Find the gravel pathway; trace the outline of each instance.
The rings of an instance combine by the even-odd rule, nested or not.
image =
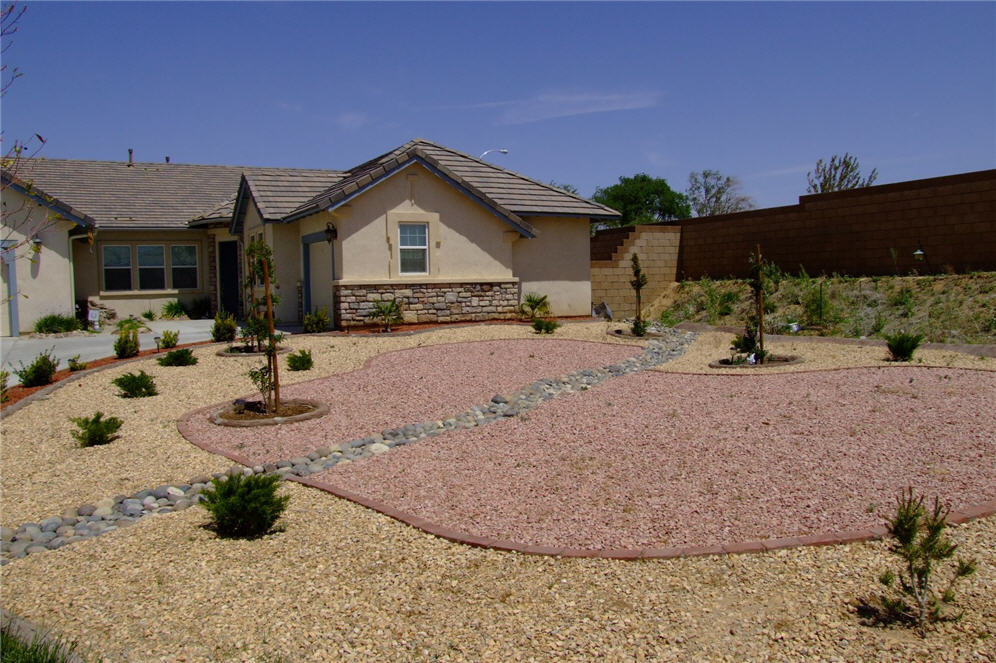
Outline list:
[[[878,525],[899,490],[910,484],[920,493],[940,495],[956,509],[996,499],[996,421],[991,412],[996,373],[937,368],[895,367],[755,376],[664,375],[656,372],[635,373],[553,401],[525,416],[459,434],[450,433],[310,477],[330,487],[377,500],[416,517],[472,535],[540,546],[603,549],[712,545],[860,529]]]

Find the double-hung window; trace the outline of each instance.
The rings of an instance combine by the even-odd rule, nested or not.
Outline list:
[[[138,281],[140,290],[166,289],[165,247],[161,245],[137,245],[138,267]]]
[[[132,284],[131,245],[104,245],[102,251],[104,283],[104,289],[109,291],[114,290],[132,290]]]
[[[171,245],[170,250],[170,257],[172,288],[177,289],[196,289],[198,284],[197,271],[197,247],[193,245]]]
[[[399,223],[399,250],[400,266],[399,273],[404,274],[428,274],[428,224],[422,223]]]

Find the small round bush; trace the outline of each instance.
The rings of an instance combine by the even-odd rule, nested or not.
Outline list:
[[[218,312],[215,316],[211,332],[212,340],[216,342],[234,342],[237,331],[237,325],[233,315],[225,312]]]
[[[312,313],[305,314],[303,322],[303,333],[322,333],[328,331],[330,324],[330,319],[327,309],[324,307]]]
[[[179,332],[174,330],[164,330],[160,338],[162,347],[168,349],[176,347],[178,340]]]
[[[23,362],[20,364],[21,368],[15,371],[19,378],[21,385],[25,387],[31,387],[47,385],[51,382],[52,378],[57,371],[58,361],[52,356],[53,348],[40,353],[29,365],[24,366]]]
[[[289,354],[287,357],[287,362],[289,370],[294,371],[301,371],[310,370],[313,366],[313,360],[311,352],[312,351],[303,349],[295,353]]]
[[[158,358],[157,361],[161,366],[188,366],[196,364],[198,360],[189,348],[183,348],[185,349],[173,350]]]
[[[114,417],[103,418],[103,413],[99,411],[90,417],[69,418],[80,430],[71,431],[72,436],[76,439],[81,447],[90,447],[109,443],[123,423],[121,419]]]
[[[116,378],[112,381],[114,385],[118,387],[120,391],[119,396],[123,398],[130,398],[151,397],[158,393],[152,377],[142,371],[137,374],[127,373]]]
[[[132,328],[130,330],[122,328],[117,339],[115,340],[114,345],[115,356],[120,359],[133,357],[138,355],[140,349],[137,329]]]
[[[226,538],[257,538],[270,531],[286,507],[290,496],[278,496],[276,492],[281,479],[278,475],[253,474],[247,477],[239,474],[223,480],[217,479],[212,480],[212,487],[203,493],[205,499],[201,504],[211,514],[214,527],[219,536]]]

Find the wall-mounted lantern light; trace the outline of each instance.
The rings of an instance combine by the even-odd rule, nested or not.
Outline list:
[[[917,248],[913,253],[913,257],[918,261],[925,261],[925,253],[921,248]]]
[[[331,223],[327,223],[324,233],[326,242],[330,245],[337,237],[337,230],[335,226]]]

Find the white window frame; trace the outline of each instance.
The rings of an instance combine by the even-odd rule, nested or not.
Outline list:
[[[398,222],[398,273],[401,275],[429,275],[429,224],[425,222]],[[406,271],[403,269],[402,250],[420,250],[423,252],[425,269],[422,271]],[[424,243],[420,245],[414,245],[404,244],[402,240],[402,229],[407,226],[421,226],[424,230]]]
[[[199,283],[199,256],[198,245],[193,243],[176,243],[168,245],[167,257],[169,285],[176,290],[197,290]],[[189,247],[193,249],[194,255],[194,265],[182,265],[178,266],[173,264],[173,249],[179,247]],[[175,284],[175,269],[193,270],[195,278],[193,287],[178,288]]]
[[[133,259],[132,244],[106,244],[101,247],[101,279],[104,290],[110,292],[125,292],[132,291],[134,286]],[[123,247],[128,249],[128,256],[129,264],[126,266],[114,266],[108,267],[105,263],[105,253],[107,249],[113,247]],[[127,271],[129,278],[129,288],[117,289],[112,290],[107,288],[106,269]]]
[[[167,279],[167,269],[166,244],[157,243],[153,244],[145,243],[141,244],[135,243],[135,265],[137,270],[138,282],[138,286],[137,290],[141,291],[169,289],[169,282]],[[140,249],[144,247],[158,247],[162,249],[162,264],[158,265],[144,265],[140,264]],[[141,277],[143,269],[149,270],[154,269],[160,269],[162,273],[162,285],[159,287],[143,287]]]

